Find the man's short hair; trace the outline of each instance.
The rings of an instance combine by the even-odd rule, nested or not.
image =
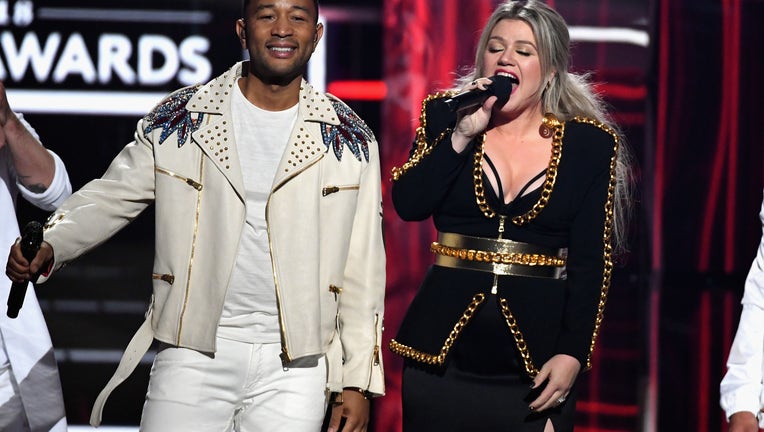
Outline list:
[[[246,10],[251,0],[242,0],[241,17],[246,17]],[[319,0],[313,0],[316,13],[316,23],[318,19],[319,4]]]

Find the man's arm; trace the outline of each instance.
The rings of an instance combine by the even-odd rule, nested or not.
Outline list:
[[[758,431],[757,416],[761,408],[759,400],[762,389],[762,364],[764,353],[764,347],[761,342],[764,337],[764,309],[754,304],[744,303],[737,331],[727,362],[727,371],[720,385],[721,401],[721,406],[730,422],[730,432]],[[755,426],[752,430],[751,423]]]
[[[384,314],[385,274],[385,256],[382,227],[381,181],[377,141],[372,140],[369,144],[369,163],[361,175],[345,273],[344,286],[339,305],[339,325],[344,357],[342,404],[334,405],[328,431],[333,432],[340,430],[341,419],[345,418],[346,422],[341,430],[345,432],[365,432],[368,426],[370,398],[384,395],[384,380],[380,349]]]
[[[720,403],[730,421],[730,431],[747,431],[752,417],[754,425],[762,407],[760,402],[763,386],[762,370],[764,363],[764,234],[746,280],[744,295],[742,301],[743,306],[738,327],[727,362],[727,371],[720,385]],[[764,228],[764,204],[763,202],[760,217]]]
[[[55,163],[52,156],[22,122],[16,114],[11,110],[3,83],[0,80],[0,148],[8,146],[15,171],[19,182],[32,193],[42,193],[48,188],[53,180],[55,172]]]
[[[729,432],[758,432],[759,430],[758,422],[754,414],[750,412],[744,411],[733,414],[729,419],[730,426],[729,428]]]

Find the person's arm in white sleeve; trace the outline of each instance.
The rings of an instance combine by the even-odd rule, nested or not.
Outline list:
[[[742,302],[743,308],[734,341],[727,362],[727,372],[721,382],[720,389],[720,403],[725,412],[728,419],[737,413],[751,413],[754,417],[758,417],[759,425],[764,428],[764,416],[761,412],[762,406],[761,400],[763,387],[762,369],[764,364],[764,235],[759,246],[756,258],[753,262],[745,283],[745,289]],[[764,204],[763,202],[761,217],[764,225]]]
[[[55,166],[54,176],[49,186],[42,192],[34,192],[28,189],[22,183],[17,183],[21,195],[28,201],[41,209],[48,211],[54,210],[63,203],[63,201],[71,195],[72,189],[67,170],[63,162],[58,155],[51,151],[47,150],[54,160],[54,168]]]
[[[22,115],[14,113],[10,107],[4,86],[0,80],[0,148],[6,147],[10,154],[11,166],[21,193],[27,199],[35,205],[45,210],[52,210],[66,198],[71,192],[71,187],[66,170],[63,163],[60,159],[41,144],[38,136],[32,127],[24,120]]]

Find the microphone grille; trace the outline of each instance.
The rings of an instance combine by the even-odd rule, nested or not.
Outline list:
[[[36,221],[29,221],[25,226],[22,233],[22,242],[32,244],[32,245],[41,243],[43,236],[43,228],[42,224]]]
[[[500,75],[496,75],[491,78],[492,83],[491,89],[493,93],[498,99],[495,106],[499,107],[504,105],[509,99],[512,89],[512,84],[515,80],[514,78],[506,76]]]

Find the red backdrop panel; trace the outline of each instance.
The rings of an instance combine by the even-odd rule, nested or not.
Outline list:
[[[426,249],[433,238],[434,232],[429,221],[421,223],[404,223],[394,212],[390,198],[390,169],[406,162],[418,120],[422,99],[429,93],[451,86],[458,66],[473,64],[474,49],[480,30],[492,9],[491,0],[470,1],[468,14],[464,9],[465,2],[453,0],[389,0],[384,3],[385,58],[385,77],[388,93],[383,105],[382,144],[382,161],[386,240],[388,263],[388,285],[386,307],[385,340],[383,349],[387,375],[387,396],[375,402],[375,431],[400,431],[400,375],[402,362],[387,349],[388,340],[393,336],[431,258]]]

